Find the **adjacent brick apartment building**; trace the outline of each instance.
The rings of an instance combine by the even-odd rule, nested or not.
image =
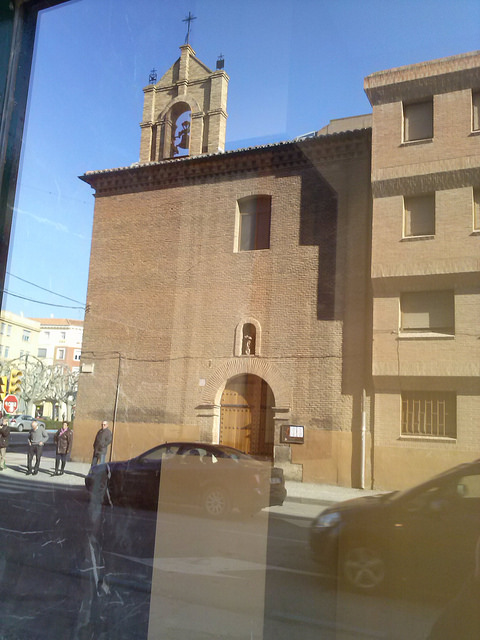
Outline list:
[[[477,416],[480,412],[479,354],[480,294],[478,231],[480,53],[476,53],[374,74],[364,81],[374,115],[334,121],[314,138],[224,153],[227,76],[223,70],[210,71],[197,58],[189,45],[182,46],[180,58],[158,83],[146,86],[140,164],[125,168],[87,173],[83,178],[96,190],[96,206],[76,424],[75,457],[88,459],[97,425],[104,417],[114,422],[113,458],[128,457],[166,439],[197,439],[228,443],[282,465],[288,478],[359,486],[398,487],[479,453]]]

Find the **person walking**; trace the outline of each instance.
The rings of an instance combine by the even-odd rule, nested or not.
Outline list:
[[[27,466],[27,475],[34,475],[38,474],[39,467],[44,445],[48,441],[49,437],[43,424],[39,425],[37,421],[33,419],[31,426],[31,430],[28,439]],[[35,465],[32,471],[32,462],[35,455]]]
[[[8,422],[8,420],[5,416],[2,420],[2,426],[0,430],[0,471],[3,471],[5,468],[6,450],[9,442],[10,432],[10,428]]]
[[[93,448],[93,455],[91,467],[105,462],[108,447],[111,443],[113,438],[112,433],[108,427],[108,421],[103,421],[100,429],[97,433],[94,441]]]
[[[54,440],[56,448],[55,471],[53,475],[57,476],[62,474],[63,476],[67,457],[71,450],[73,438],[73,432],[69,427],[68,422],[64,421],[61,428],[55,433]]]

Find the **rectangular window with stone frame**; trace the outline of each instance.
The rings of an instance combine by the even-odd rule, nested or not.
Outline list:
[[[480,188],[475,188],[473,191],[473,231],[480,232]]]
[[[480,131],[480,90],[475,90],[477,91],[472,91],[472,131]]]
[[[450,290],[441,290],[437,291],[425,291],[403,292],[400,297],[400,334],[430,334],[440,336],[453,336],[455,332],[455,301],[454,292]]]
[[[420,102],[403,104],[403,142],[408,142],[432,139],[434,134],[433,117],[433,98]]]
[[[435,235],[435,193],[426,194],[404,197],[404,213],[403,238],[423,236],[431,236]]]

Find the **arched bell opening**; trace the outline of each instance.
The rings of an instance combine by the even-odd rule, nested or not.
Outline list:
[[[189,105],[185,103],[179,103],[172,109],[171,116],[171,136],[170,153],[171,157],[175,157],[188,156],[190,152],[191,122],[191,111]]]

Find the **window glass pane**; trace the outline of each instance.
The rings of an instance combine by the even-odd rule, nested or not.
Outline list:
[[[403,293],[401,296],[401,328],[405,331],[427,331],[453,333],[454,329],[454,296],[452,291],[431,291],[429,292],[417,292]]]
[[[405,237],[411,236],[435,235],[435,198],[434,194],[423,196],[405,197],[404,201],[405,213]]]
[[[256,216],[256,214],[241,214],[241,240],[240,249],[243,251],[251,250],[255,249]]]
[[[472,92],[472,115],[473,119],[472,126],[473,130],[480,130],[480,91]]]
[[[474,231],[480,231],[480,189],[474,189],[473,196],[474,194],[473,203],[473,227]]]
[[[405,141],[412,141],[424,139],[429,139],[433,137],[433,101],[404,105],[404,137]]]

